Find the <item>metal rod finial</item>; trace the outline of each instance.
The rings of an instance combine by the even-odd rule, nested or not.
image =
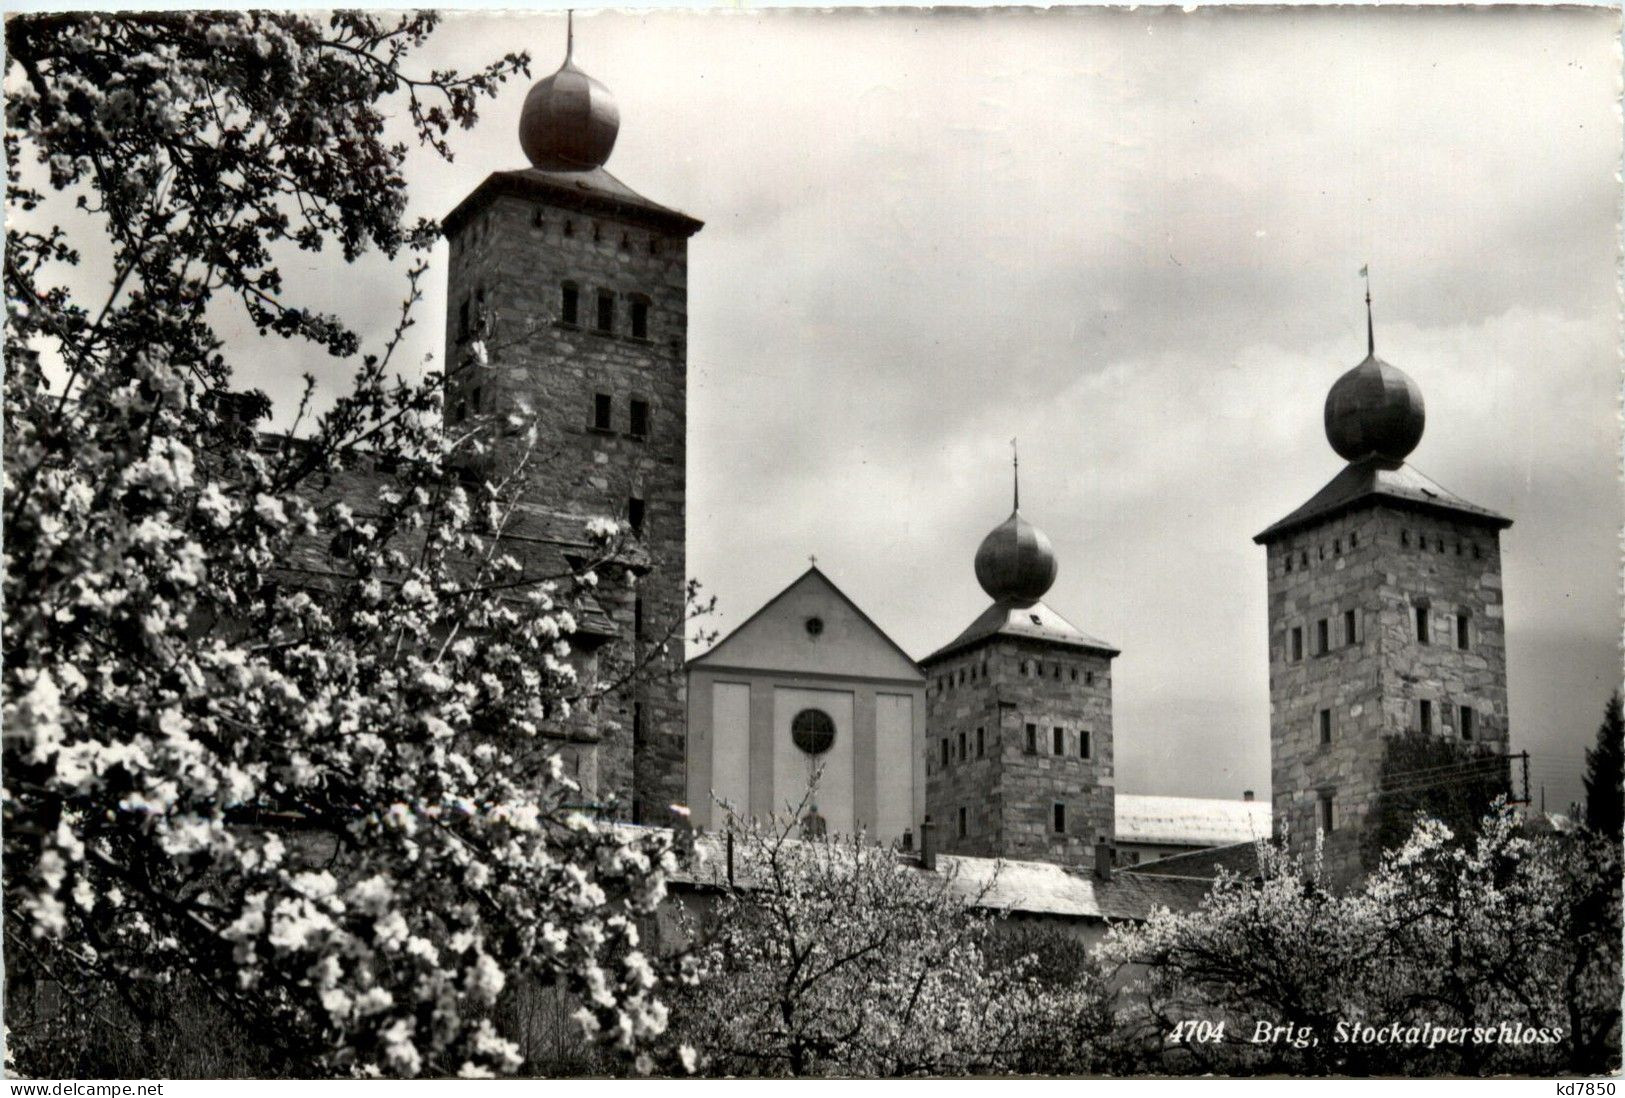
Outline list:
[[[1013,510],[1019,510],[1019,455],[1016,437],[1011,439],[1012,452],[1013,476]]]
[[[1372,319],[1372,302],[1370,290],[1369,263],[1361,268],[1360,274],[1365,278],[1365,302],[1367,311],[1368,329],[1368,356],[1374,357],[1374,327]]]

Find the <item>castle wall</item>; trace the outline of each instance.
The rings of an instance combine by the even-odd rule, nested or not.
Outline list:
[[[1099,652],[1006,637],[927,664],[927,804],[942,852],[1043,860],[1075,866],[1093,866],[1096,839],[1111,839],[1115,831],[1110,658]],[[1064,805],[1064,830],[1055,830],[1054,806]],[[1061,730],[1061,753],[1054,751],[1056,728]],[[1088,758],[1080,752],[1084,734],[1089,742]],[[960,810],[964,811],[964,835],[960,831]]]
[[[667,823],[666,805],[683,800],[684,716],[681,627],[685,608],[686,237],[635,216],[613,217],[567,209],[540,197],[499,194],[459,223],[451,236],[446,343],[450,376],[446,409],[447,431],[482,429],[495,446],[499,469],[524,464],[525,498],[584,523],[595,515],[635,521],[652,568],[632,584],[605,582],[601,599],[620,637],[601,657],[602,678],[611,682],[627,675],[639,660],[651,664],[635,685],[598,701],[600,799],[614,802],[617,816]],[[540,435],[533,450],[504,420],[523,405],[533,411]],[[599,292],[613,295],[609,331],[597,330]],[[633,303],[646,306],[646,333],[632,335]],[[576,289],[575,322],[563,313],[565,284]],[[471,362],[474,340],[482,341],[491,359],[485,368]],[[634,432],[633,401],[647,407],[646,430]],[[608,397],[608,419],[599,422],[599,396]]]
[[[1268,573],[1272,783],[1276,826],[1285,828],[1296,851],[1310,850],[1330,801],[1332,829],[1325,839],[1326,863],[1335,881],[1349,881],[1365,870],[1359,844],[1379,789],[1385,735],[1422,728],[1424,700],[1431,733],[1463,739],[1461,706],[1471,708],[1471,740],[1506,750],[1507,730],[1504,628],[1498,536],[1485,526],[1374,504],[1277,540],[1268,547]],[[1417,641],[1417,609],[1427,618],[1429,643]],[[1458,645],[1458,614],[1466,617],[1466,647]]]

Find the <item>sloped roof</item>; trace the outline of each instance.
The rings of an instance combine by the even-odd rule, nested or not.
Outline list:
[[[448,234],[455,231],[496,195],[505,194],[541,198],[559,205],[595,212],[639,218],[690,236],[704,226],[702,221],[644,197],[601,167],[586,171],[550,171],[533,167],[492,173],[444,218],[443,227]]]
[[[1269,837],[1272,830],[1272,811],[1268,801],[1248,801],[1217,798],[1200,798],[1117,793],[1115,797],[1115,830],[1116,842],[1217,847]]]
[[[1206,883],[1180,879],[1146,880],[1115,873],[1110,880],[1098,879],[1093,873],[1046,862],[938,855],[936,872],[951,874],[951,889],[966,900],[978,900],[983,908],[1039,915],[1144,920],[1159,906],[1181,911],[1196,907],[1207,892]]]
[[[1466,501],[1443,488],[1409,464],[1393,464],[1375,458],[1349,464],[1307,502],[1254,537],[1255,543],[1264,544],[1310,524],[1329,519],[1363,504],[1386,502],[1397,506],[1437,513],[1460,520],[1477,523],[1496,529],[1512,526],[1512,520],[1498,513]]]
[[[1180,877],[1141,877],[1118,872],[1109,880],[1101,880],[1089,872],[1044,862],[947,855],[938,855],[934,872],[948,879],[950,892],[984,909],[1034,915],[1093,920],[1122,919],[1143,921],[1160,906],[1177,911],[1194,909],[1207,893],[1209,882]],[[703,887],[725,885],[728,873],[724,832],[708,831],[695,835],[695,852],[673,877],[677,883]],[[736,885],[747,888],[751,885],[744,858],[736,860]],[[894,857],[917,868],[920,862],[916,854],[894,853]],[[838,857],[844,845],[836,841],[829,849]],[[799,844],[802,840],[788,839],[788,844]]]
[[[1256,843],[1252,840],[1219,847],[1182,853],[1125,869],[1126,874],[1158,876],[1188,881],[1195,880],[1210,882],[1217,879],[1221,869],[1247,879],[1257,877],[1259,872]]]
[[[990,605],[956,638],[919,662],[924,665],[975,646],[996,637],[1016,637],[1041,641],[1045,643],[1094,650],[1113,656],[1120,654],[1118,649],[1106,642],[1083,632],[1041,601],[1025,607],[999,600]]]

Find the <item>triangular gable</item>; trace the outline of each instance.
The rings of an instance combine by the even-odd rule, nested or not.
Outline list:
[[[854,678],[921,681],[925,678],[914,661],[816,567],[811,568],[708,651],[690,661],[691,666],[818,674]],[[819,625],[816,633],[808,629],[809,620],[817,618]]]

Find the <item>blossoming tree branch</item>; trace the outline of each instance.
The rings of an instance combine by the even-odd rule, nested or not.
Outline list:
[[[413,72],[413,59],[437,24],[434,14],[177,14],[22,17],[8,21],[5,451],[4,847],[7,966],[61,986],[68,1010],[93,1019],[101,1002],[162,1003],[142,990],[190,986],[241,1024],[278,1036],[267,1067],[284,1074],[483,1074],[515,1070],[519,1053],[489,1022],[492,1004],[515,976],[568,990],[581,1004],[581,1028],[605,1044],[635,1054],[664,1030],[660,964],[642,950],[635,923],[661,900],[674,855],[663,837],[628,840],[570,807],[580,796],[540,737],[599,687],[579,680],[569,657],[579,595],[615,567],[622,527],[603,519],[582,533],[596,559],[571,574],[543,575],[504,547],[519,476],[460,478],[480,443],[441,430],[442,375],[415,384],[398,378],[391,359],[411,323],[434,224],[406,222],[405,147],[386,138],[385,117],[404,111],[419,142],[449,157],[448,139],[529,59],[514,53],[473,72]],[[354,387],[318,416],[301,407],[295,442],[261,443],[232,388],[232,352],[214,326],[232,308],[296,357],[321,351],[355,360]],[[371,248],[409,262],[394,338],[368,353],[341,320],[290,298],[277,261],[295,248],[353,260]],[[330,497],[333,477],[384,461],[395,474],[365,515]],[[85,297],[79,258],[87,243],[111,261],[107,284]],[[322,550],[321,583],[298,582],[285,565],[312,545]],[[65,197],[102,239],[68,232],[49,214]],[[13,1030],[12,1056],[49,1063],[43,1036]]]

